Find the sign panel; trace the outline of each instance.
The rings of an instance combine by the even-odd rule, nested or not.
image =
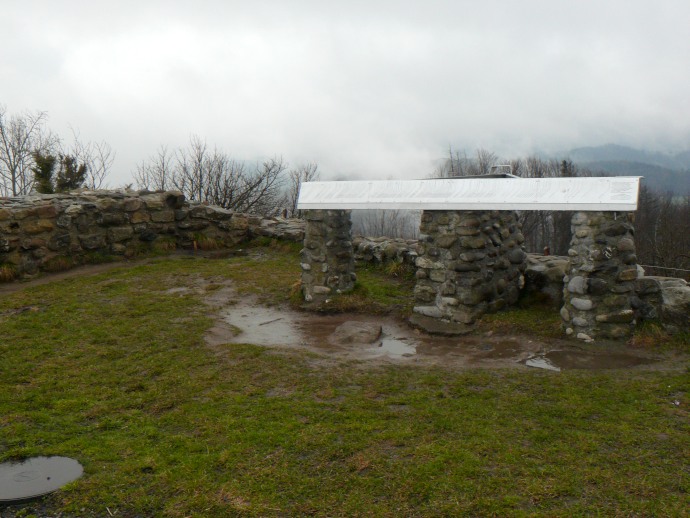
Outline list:
[[[524,178],[491,178],[470,177],[418,180],[352,181],[305,182],[301,185],[297,209],[414,209],[437,210],[479,210],[632,211],[637,209],[640,177]]]

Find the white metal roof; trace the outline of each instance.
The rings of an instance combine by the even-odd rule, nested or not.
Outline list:
[[[488,178],[473,177],[466,178],[411,180],[306,182],[301,185],[297,209],[416,209],[439,210],[546,210],[631,211],[637,209],[640,177],[516,178]]]

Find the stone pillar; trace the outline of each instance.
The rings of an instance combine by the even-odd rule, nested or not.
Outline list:
[[[321,302],[333,294],[346,292],[353,289],[356,278],[354,271],[354,257],[352,243],[350,210],[308,210],[305,217],[306,221],[304,247],[301,252],[302,284],[302,292],[306,302]]]
[[[621,339],[631,335],[635,322],[631,301],[634,294],[634,282],[637,277],[637,259],[635,254],[634,233],[631,214],[610,212],[576,212],[572,218],[572,238],[569,252],[570,266],[569,274],[564,277],[564,303],[561,313],[566,333],[586,341],[601,338]]]
[[[522,248],[524,239],[515,213],[511,211],[424,211],[422,215],[416,272],[417,282],[414,292],[415,304],[410,322],[430,332],[445,334],[459,334],[470,331],[472,325],[484,313],[497,311],[516,302],[524,280],[523,273],[526,266],[526,255]]]

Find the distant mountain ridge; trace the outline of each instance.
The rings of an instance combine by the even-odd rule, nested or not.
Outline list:
[[[565,154],[574,162],[588,168],[596,173],[618,176],[644,176],[643,184],[657,191],[670,192],[680,195],[690,195],[690,150],[672,154],[666,154],[658,152],[650,152],[614,144],[607,144],[601,146],[576,148]]]
[[[568,153],[574,161],[583,162],[612,161],[619,161],[643,163],[657,166],[663,168],[674,170],[690,170],[690,150],[685,151],[673,154],[666,154],[658,152],[651,152],[614,144],[608,144],[600,146],[575,148]]]

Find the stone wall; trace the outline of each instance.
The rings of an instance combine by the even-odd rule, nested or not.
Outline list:
[[[354,258],[351,233],[351,224],[350,211],[340,210],[310,210],[305,212],[306,225],[305,232],[304,247],[301,252],[302,284],[302,291],[305,301],[311,303],[319,303],[335,293],[343,293],[353,289],[356,278],[354,270]]]
[[[523,239],[515,212],[506,211],[423,211],[420,230],[422,234],[417,251],[417,283],[414,290],[415,304],[411,321],[415,325],[436,332],[451,334],[466,332],[475,321],[485,313],[497,311],[516,302],[524,281],[522,274],[525,268],[525,253],[522,248]]]
[[[356,261],[368,263],[383,264],[390,262],[405,264],[414,265],[417,257],[417,247],[418,241],[399,238],[375,237],[354,236],[352,240],[354,254]]]
[[[636,321],[659,321],[665,329],[671,333],[684,332],[690,332],[690,287],[684,279],[654,276],[644,277],[639,277],[635,282],[635,292],[631,300],[631,306],[635,313]]]
[[[142,252],[233,246],[257,235],[303,242],[305,234],[305,220],[259,217],[188,202],[179,192],[86,191],[77,193],[0,199],[0,282],[33,275],[43,271],[57,271],[88,262],[133,257]],[[482,212],[470,213],[427,213],[421,227],[425,238],[420,244],[411,240],[375,238],[350,238],[349,213],[342,211],[332,211],[337,217],[324,225],[324,219],[315,213],[302,256],[305,295],[325,298],[334,292],[350,290],[354,284],[353,257],[359,261],[382,263],[392,261],[418,264],[417,316],[423,317],[426,311],[463,325],[485,312],[513,303],[523,270],[519,260],[522,238],[511,213]],[[558,291],[567,298],[564,308],[571,334],[589,335],[587,326],[595,326],[594,335],[602,328],[608,336],[628,336],[635,320],[659,321],[669,332],[690,331],[690,287],[683,279],[635,276],[633,230],[627,215],[606,217],[606,213],[579,213],[573,220],[574,235],[570,258],[530,254],[524,268],[525,286],[522,292],[535,293],[560,308]],[[562,281],[572,261],[574,270]],[[440,236],[429,239],[431,232],[438,232]]]
[[[527,254],[527,263],[525,273],[525,285],[522,293],[536,302],[544,303],[550,305],[558,311],[563,305],[563,280],[569,269],[570,265],[568,257],[550,255],[532,254]]]
[[[254,236],[267,235],[300,241],[303,237],[303,227],[288,220],[268,219],[188,202],[180,192],[85,191],[68,194],[42,195],[0,199],[0,272],[5,280],[34,275],[42,271],[60,271],[79,264],[120,257],[127,258],[157,249],[161,250],[228,247]]]
[[[561,311],[566,333],[587,341],[595,337],[620,339],[631,335],[635,324],[635,314],[631,305],[638,273],[634,239],[634,230],[630,214],[609,212],[576,212],[572,218],[572,238],[569,252],[570,262],[570,272],[564,279],[564,305]]]
[[[638,277],[635,282],[634,294],[631,298],[631,307],[634,311],[636,322],[648,321],[660,323],[670,333],[690,332],[690,286],[685,280],[677,278],[647,276],[638,268]],[[563,307],[564,279],[570,268],[570,258],[566,256],[557,256],[528,253],[524,273],[525,283],[520,296],[526,296],[536,303],[544,304],[558,311]],[[413,263],[417,256],[417,241],[388,238],[369,238],[358,236],[353,238],[354,253],[356,261],[383,264],[389,261]]]

